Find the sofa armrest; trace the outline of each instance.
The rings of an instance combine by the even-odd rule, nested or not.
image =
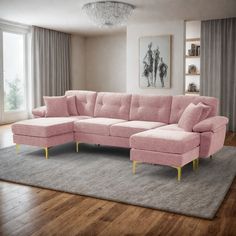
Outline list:
[[[213,132],[217,131],[217,129],[227,124],[228,122],[228,118],[223,116],[214,116],[201,121],[202,122],[197,123],[193,128],[193,131],[196,132],[209,132],[209,131]]]
[[[46,106],[43,106],[36,108],[32,110],[32,113],[34,117],[45,117],[46,113]]]

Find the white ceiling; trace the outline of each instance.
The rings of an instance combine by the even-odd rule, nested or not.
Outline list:
[[[124,27],[109,29],[101,29],[91,23],[87,17],[81,10],[81,8],[85,3],[93,1],[85,0],[0,0],[0,18],[5,20],[17,22],[30,25],[36,25],[42,27],[53,29],[65,32],[79,34],[87,36],[92,35],[98,35],[125,31]],[[230,17],[236,17],[236,0],[120,0],[132,4],[136,7],[128,23],[131,24],[151,23],[156,21],[167,20],[193,20],[214,19]]]

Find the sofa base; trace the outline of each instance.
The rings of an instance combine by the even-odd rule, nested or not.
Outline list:
[[[106,136],[94,134],[90,134],[86,133],[76,132],[75,134],[75,138],[76,142],[82,143],[99,144],[109,146],[119,147],[130,148],[129,142],[129,138],[116,137],[112,136]]]
[[[20,144],[25,145],[29,145],[33,146],[40,147],[44,148],[45,152],[45,158],[48,159],[48,148],[58,145],[64,144],[69,142],[73,142],[74,140],[74,134],[72,133],[65,133],[67,134],[63,134],[45,138],[41,137],[36,137],[21,135],[13,135],[13,141],[16,145],[16,150],[18,154]]]
[[[187,152],[182,154],[166,153],[151,151],[135,149],[133,148],[131,149],[130,158],[133,162],[133,173],[135,173],[135,167],[137,162],[156,164],[170,166],[176,168],[178,172],[178,179],[180,182],[181,176],[181,168],[185,165],[191,162],[193,162],[193,166],[194,170],[198,167],[199,147],[197,147]]]
[[[182,167],[192,161],[198,158],[199,156],[199,147],[197,147],[186,153],[180,154],[168,153],[158,152],[143,150],[135,149],[131,149],[130,155],[130,159],[133,161],[145,162],[146,163],[157,164],[171,166],[178,167]]]
[[[39,147],[51,147],[62,144],[75,141],[74,140],[74,134],[72,133],[65,133],[67,134],[63,134],[50,137],[42,138],[44,137],[36,137],[21,135],[13,135],[13,142],[17,144],[21,144],[34,146]]]
[[[172,168],[176,168],[178,172],[177,178],[179,182],[180,181],[182,176],[182,167],[174,167]],[[193,163],[193,170],[195,171],[198,167],[199,163],[199,159],[196,159],[192,161]],[[136,164],[138,163],[137,161],[133,161],[133,165],[132,170],[133,168],[133,174],[137,173],[136,172]]]

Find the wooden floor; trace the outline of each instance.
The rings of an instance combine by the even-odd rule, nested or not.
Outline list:
[[[0,235],[20,235],[24,236],[31,235],[105,235],[111,236],[122,235],[184,235],[189,235],[193,236],[198,235],[210,235],[214,236],[218,235],[231,236],[236,235],[236,181],[235,179],[215,219],[211,221],[195,218],[154,210],[128,205],[81,196],[26,186],[4,182],[0,182]],[[8,126],[0,127],[0,147],[11,145],[11,134]],[[236,146],[236,133],[228,133],[225,144],[228,145]]]

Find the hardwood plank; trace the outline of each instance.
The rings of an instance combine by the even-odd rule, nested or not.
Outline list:
[[[57,192],[47,191],[38,190],[38,192],[34,192],[29,198],[20,196],[10,203],[9,205],[7,204],[1,207],[0,218],[1,216],[2,222],[3,223],[5,223],[19,216],[33,208],[53,198],[58,195],[60,195],[61,194]]]
[[[59,204],[58,204],[53,207],[48,211],[44,212],[41,217],[34,219],[30,222],[22,227],[18,230],[14,232],[14,234],[19,235],[32,235],[33,233],[38,231],[47,224],[58,217],[71,209],[77,204],[85,200],[85,198],[78,196],[70,195],[70,197],[68,193],[68,198],[66,198],[64,202],[60,201],[59,200]]]
[[[34,219],[36,219],[39,217],[44,217],[42,216],[50,211],[50,210],[68,199],[68,195],[63,193],[58,195],[57,195],[51,199],[48,200],[40,204],[26,212],[25,212],[19,216],[16,217],[4,224],[3,222],[1,229],[0,230],[0,234],[2,233],[6,233],[10,235],[14,233],[16,231],[23,227],[27,224],[31,224]],[[37,216],[37,218],[34,217]]]
[[[19,199],[19,195],[21,199],[22,198],[27,197],[35,194],[34,193],[35,191],[37,192],[41,190],[39,189],[36,190],[33,188],[28,186],[20,185],[15,185],[17,184],[13,185],[17,187],[18,188],[9,188],[8,186],[8,190],[7,190],[6,186],[4,190],[1,190],[2,200],[4,199],[4,205],[9,203],[10,205],[13,200],[14,202],[16,198]],[[7,197],[5,200],[4,197],[7,196]],[[1,206],[1,201],[0,204]]]
[[[120,204],[115,204],[110,210],[99,217],[96,221],[92,222],[82,230],[81,229],[78,233],[78,235],[97,235],[103,231],[107,226],[125,211],[128,207],[128,205]]]
[[[76,230],[77,227],[82,227],[82,225],[80,224],[74,224],[82,217],[86,217],[87,215],[91,215],[91,219],[87,220],[89,222],[94,217],[92,217],[95,212],[96,212],[106,204],[106,201],[101,200],[97,201],[97,199],[90,198],[86,198],[78,207],[74,207],[62,214],[58,217],[52,220],[38,231],[33,234],[34,235],[46,235],[48,231],[49,232],[53,235],[53,234],[57,234],[59,231],[61,235],[63,235],[62,231],[68,231],[63,234],[65,235],[69,233],[71,235],[76,235],[71,233],[72,230]]]
[[[236,146],[236,133],[231,132],[227,132],[225,141],[225,145],[228,146]]]
[[[111,222],[109,226],[107,227],[99,234],[97,235],[122,235],[122,233],[126,230],[125,234],[129,234],[130,230],[130,226],[131,228],[132,226],[142,210],[141,208],[133,206],[129,206],[123,213]]]
[[[83,214],[76,218],[73,217],[71,224],[72,225],[68,225],[62,230],[62,234],[66,235],[68,231],[69,233],[73,235],[77,235],[78,233],[82,231],[91,224],[92,224],[97,221],[100,217],[107,213],[116,203],[114,202],[104,201],[104,203],[100,205],[101,204],[96,203],[96,205],[87,211],[83,213]]]
[[[128,214],[126,215],[122,215],[120,218],[120,223],[118,217],[118,222],[114,221],[113,224],[115,224],[119,226],[121,223],[122,227],[121,228],[117,228],[111,225],[110,224],[109,229],[115,233],[125,234],[146,235],[148,232],[150,227],[154,226],[161,218],[163,214],[163,212],[158,212],[161,214],[157,214],[157,212],[153,210],[145,208],[138,207],[132,206],[135,211],[135,213]],[[147,226],[149,227],[143,227],[145,226],[143,225]],[[130,208],[129,206],[128,211]]]

